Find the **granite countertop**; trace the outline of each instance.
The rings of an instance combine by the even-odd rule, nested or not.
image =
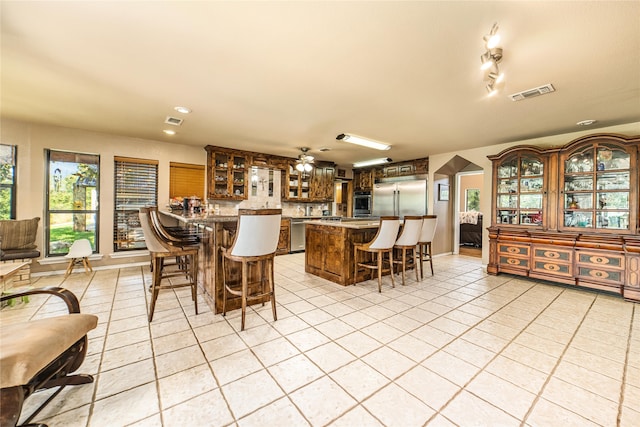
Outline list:
[[[228,222],[237,221],[239,215],[217,215],[208,213],[194,214],[189,213],[185,214],[181,211],[173,212],[166,210],[160,210],[159,212],[170,217],[182,222],[190,224],[207,224],[221,222]],[[327,222],[338,223],[341,221],[335,219],[335,216],[326,217],[318,216],[283,216],[282,219],[292,219],[315,220]]]
[[[305,224],[309,224],[326,226],[335,227],[357,229],[370,229],[379,227],[379,220],[363,219],[365,220],[347,220],[343,221],[329,220],[311,220],[305,221]]]

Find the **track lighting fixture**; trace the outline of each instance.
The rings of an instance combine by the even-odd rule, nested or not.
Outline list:
[[[503,51],[501,47],[497,47],[500,41],[500,37],[497,33],[499,27],[497,23],[494,23],[489,34],[483,37],[486,51],[481,56],[481,70],[486,71],[485,78],[489,83],[485,86],[489,96],[494,96],[498,91],[497,85],[504,81],[504,74],[499,71],[499,64],[502,59]]]
[[[295,167],[299,172],[310,172],[313,168],[314,157],[305,153],[309,151],[309,147],[302,147],[301,149],[302,153],[298,157],[297,163]]]

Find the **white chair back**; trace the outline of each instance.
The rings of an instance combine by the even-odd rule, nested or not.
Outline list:
[[[147,248],[150,252],[163,253],[169,252],[169,251],[156,236],[155,232],[152,228],[150,221],[150,215],[147,209],[141,207],[139,214],[140,221],[143,232],[145,239],[145,243]]]
[[[403,246],[416,246],[421,235],[421,231],[423,226],[423,218],[416,216],[407,216],[404,220],[403,225],[402,232],[395,243],[396,245]]]
[[[235,239],[229,252],[233,256],[241,256],[243,257],[267,255],[275,252],[279,241],[281,220],[281,210],[271,210],[256,210],[252,211],[248,210],[239,210],[238,227]],[[273,213],[267,214],[263,214],[268,211]]]
[[[423,223],[419,241],[421,243],[432,242],[435,232],[437,224],[437,216],[433,215],[427,215],[423,217]]]
[[[380,226],[375,239],[369,246],[370,249],[389,249],[394,246],[397,238],[400,225],[399,219],[396,217],[386,218],[382,217],[380,221]]]
[[[93,252],[90,241],[87,239],[80,239],[75,241],[74,241],[70,248],[68,254],[64,256],[67,258],[82,258],[91,256]]]

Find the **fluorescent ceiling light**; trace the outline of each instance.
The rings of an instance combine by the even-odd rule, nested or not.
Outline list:
[[[353,165],[355,168],[364,167],[382,164],[391,162],[393,160],[390,158],[377,158],[379,159],[366,160],[368,161],[355,162]]]
[[[350,134],[341,134],[336,137],[336,139],[355,144],[379,150],[389,150],[391,147],[391,145],[377,141],[362,137]]]

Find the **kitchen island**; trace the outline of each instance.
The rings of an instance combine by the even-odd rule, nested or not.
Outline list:
[[[370,219],[358,220],[351,220],[336,221],[328,220],[306,221],[306,232],[305,271],[344,286],[349,285],[372,278],[371,270],[360,271],[356,280],[354,280],[354,243],[363,243],[372,240],[376,233],[379,226],[379,221]],[[362,257],[372,257],[372,254],[363,254]]]
[[[230,247],[236,234],[238,216],[229,216],[206,214],[184,214],[180,212],[159,211],[162,216],[162,222],[166,225],[179,225],[197,231],[200,236],[200,246],[198,264],[198,286],[202,289],[206,302],[216,314],[222,313],[224,284],[223,283],[222,258],[220,251],[220,247]],[[241,265],[237,263],[230,263],[226,282],[233,284],[241,284]],[[250,292],[254,292],[252,288],[260,286],[260,269],[251,264],[249,268],[249,282]],[[228,295],[227,310],[233,310],[241,307],[241,300],[239,296]],[[288,246],[289,232],[289,219],[283,217],[281,227],[281,240],[285,240]],[[265,296],[262,300],[254,300],[250,304],[260,303],[269,301],[269,297]]]

